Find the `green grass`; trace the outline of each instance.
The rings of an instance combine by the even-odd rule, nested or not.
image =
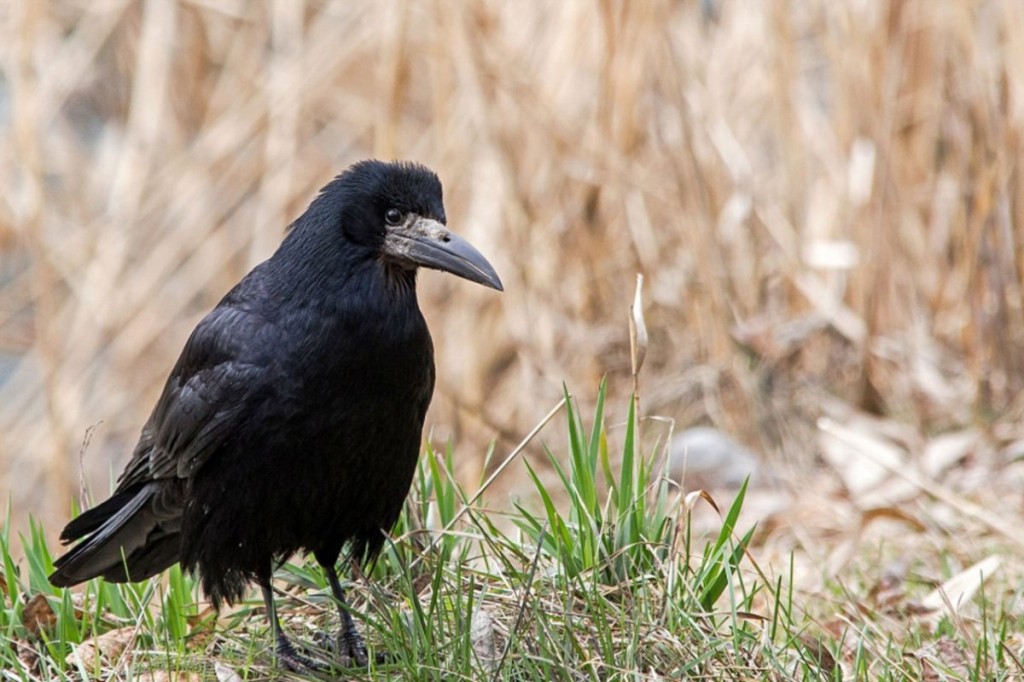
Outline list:
[[[664,451],[642,452],[633,401],[626,407],[622,446],[614,452],[609,444],[602,385],[589,423],[567,392],[564,403],[568,442],[564,450],[545,448],[555,484],[545,484],[538,465],[527,464],[539,504],[514,501],[505,509],[487,509],[469,497],[452,476],[453,452],[427,449],[394,537],[366,577],[351,582],[354,613],[372,649],[389,653],[389,663],[346,673],[352,679],[544,680],[767,679],[771,680],[876,679],[886,680],[935,679],[1000,680],[1021,674],[1012,640],[1021,629],[1019,588],[993,604],[985,591],[975,597],[975,616],[941,621],[933,628],[869,608],[838,584],[829,585],[834,603],[804,603],[792,590],[792,563],[763,570],[756,560],[755,529],[738,526],[747,486],[724,508],[718,533],[696,536],[689,515],[699,496],[686,496],[658,475]],[[217,665],[227,666],[245,680],[283,677],[274,667],[267,625],[257,598],[217,617],[201,602],[195,581],[175,567],[162,578],[130,586],[92,581],[73,592],[52,588],[46,580],[53,558],[42,530],[34,523],[20,540],[25,560],[14,562],[9,523],[0,536],[3,596],[0,606],[0,680],[138,679],[148,671],[169,671],[182,680],[218,679]],[[295,639],[313,645],[316,631],[334,632],[338,626],[324,577],[314,564],[297,559],[278,570],[276,586],[286,626]],[[123,650],[68,663],[68,656],[80,644],[121,640]]]

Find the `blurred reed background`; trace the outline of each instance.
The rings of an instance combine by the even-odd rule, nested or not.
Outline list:
[[[618,406],[630,390],[627,315],[636,273],[644,273],[649,348],[642,383],[644,413],[718,427],[760,452],[776,471],[798,476],[819,461],[814,422],[831,403],[895,419],[919,433],[1017,423],[1024,372],[1022,129],[1024,125],[1024,5],[1016,0],[786,2],[645,0],[248,2],[224,0],[11,0],[0,6],[0,169],[0,495],[10,498],[16,520],[34,513],[52,528],[63,520],[84,476],[99,497],[125,460],[173,362],[196,321],[252,266],[269,255],[316,190],[350,162],[369,156],[416,159],[434,168],[444,181],[449,223],[490,257],[506,284],[502,296],[427,272],[421,276],[422,303],[438,348],[439,384],[428,421],[435,444],[453,440],[466,481],[478,475],[490,439],[502,455],[558,400],[562,382],[588,400],[605,373]]]

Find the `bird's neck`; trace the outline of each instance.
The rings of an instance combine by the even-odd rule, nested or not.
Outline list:
[[[419,316],[416,288],[416,271],[385,261],[368,249],[351,245],[341,248],[331,244],[319,245],[309,240],[286,240],[265,266],[278,273],[269,279],[277,289],[273,294],[274,299],[302,307],[316,308],[323,314],[369,307],[379,308],[384,317],[393,314]]]

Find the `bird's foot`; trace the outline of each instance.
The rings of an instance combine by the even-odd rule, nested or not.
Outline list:
[[[355,629],[343,631],[335,638],[331,637],[326,633],[318,633],[316,639],[318,645],[332,652],[337,658],[339,666],[348,668],[357,667],[367,667],[369,662],[368,650],[362,637]],[[386,653],[376,652],[373,660],[378,664],[388,663],[390,659]]]
[[[279,634],[275,648],[275,653],[279,665],[292,672],[305,673],[312,673],[325,672],[330,669],[328,665],[298,652],[285,636]]]
[[[358,631],[351,629],[341,633],[338,639],[338,646],[341,663],[346,667],[366,667],[368,664],[368,652],[364,641]]]

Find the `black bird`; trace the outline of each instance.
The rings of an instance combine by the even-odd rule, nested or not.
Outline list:
[[[399,514],[412,481],[435,377],[432,342],[416,298],[417,268],[436,268],[501,291],[502,286],[493,268],[474,247],[447,229],[440,180],[424,166],[371,160],[357,163],[331,181],[293,225],[275,255],[249,272],[197,326],[185,345],[111,498],[70,521],[61,534],[62,543],[83,540],[56,561],[50,583],[67,587],[97,576],[114,582],[141,581],[177,563],[199,575],[202,588],[215,606],[240,599],[249,582],[260,585],[281,663],[295,670],[321,667],[295,650],[281,629],[271,589],[272,569],[295,552],[310,551],[326,573],[341,615],[340,649],[346,664],[367,665],[367,651],[347,609],[335,566],[345,546],[353,559],[367,561],[377,555]]]

